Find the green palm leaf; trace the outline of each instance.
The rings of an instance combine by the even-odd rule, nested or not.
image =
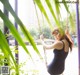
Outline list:
[[[69,14],[70,12],[68,8],[68,6],[65,0],[61,0],[65,3],[63,3],[65,8],[66,9]]]
[[[3,14],[1,10],[0,11],[0,17],[2,18],[6,25],[10,30],[13,35],[19,43],[22,47],[23,45],[23,47],[27,53],[31,56],[27,48],[26,47],[26,46],[20,36],[13,24],[12,24],[6,16],[5,14],[4,16],[4,12]]]
[[[56,17],[51,5],[50,0],[46,0],[47,6],[48,4],[49,9],[53,16],[53,17],[55,20],[57,26],[60,27],[60,25],[58,19]]]
[[[13,16],[14,17],[16,22],[18,23],[26,37],[29,41],[33,47],[36,52],[41,56],[39,51],[38,50],[34,41],[32,37],[28,31],[27,30],[23,23],[21,21],[15,13],[11,6],[7,0],[0,0],[8,11],[10,11],[10,12]],[[28,52],[28,51],[27,50],[27,52]]]
[[[1,31],[0,29],[0,47],[2,51],[3,52],[5,57],[9,59],[9,56],[11,56],[11,58],[12,58],[16,68],[16,63],[13,55],[10,49],[8,44],[4,35]]]
[[[54,0],[54,2],[57,14],[58,16],[60,13],[60,6],[59,2],[58,4],[59,0]]]
[[[40,10],[44,15],[49,24],[51,29],[53,28],[53,27],[50,21],[44,8],[40,0],[34,0],[35,4],[36,3]]]

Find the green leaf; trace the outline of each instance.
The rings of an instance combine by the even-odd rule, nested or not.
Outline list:
[[[16,23],[17,22],[24,34],[31,44],[36,52],[41,56],[39,51],[38,50],[34,41],[32,37],[24,25],[15,13],[11,6],[7,0],[1,0],[1,1],[7,10],[12,14],[15,19]],[[26,51],[29,53],[27,50]],[[23,45],[23,47],[24,47],[24,46]]]
[[[61,0],[65,3],[63,3],[65,7],[65,8],[69,14],[70,12],[68,6],[65,0]]]
[[[10,55],[11,57],[12,58],[15,65],[16,67],[16,64],[13,54],[12,54],[8,44],[4,35],[1,31],[0,29],[0,47],[2,51],[8,59]]]
[[[44,15],[49,24],[51,29],[53,29],[53,27],[50,21],[44,8],[40,0],[34,0],[35,4],[36,3],[40,10]]]
[[[14,26],[9,20],[6,16],[5,14],[4,16],[4,12],[3,14],[1,10],[0,11],[0,17],[2,18],[6,25],[10,30],[13,35],[19,43],[25,50],[30,56],[31,58],[31,56],[27,48],[26,47],[26,46],[23,41],[19,34]]]
[[[49,8],[49,9],[53,16],[55,20],[57,26],[60,27],[60,25],[58,19],[56,17],[51,5],[50,0],[45,0]]]
[[[56,9],[57,15],[60,15],[60,6],[59,2],[58,4],[59,0],[54,0],[55,7]]]

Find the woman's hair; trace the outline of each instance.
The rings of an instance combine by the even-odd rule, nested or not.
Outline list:
[[[66,36],[68,35],[65,35],[65,39],[68,41],[70,49],[71,52],[72,50],[72,48],[73,44],[71,40]]]
[[[70,35],[69,35],[64,32],[63,31],[62,29],[62,33],[59,28],[57,28],[53,30],[52,33],[53,34],[58,33],[62,34],[62,38],[59,40],[63,40],[64,38],[68,41],[69,45],[70,51],[72,51],[73,42],[72,41]],[[69,37],[68,38],[68,36],[69,36]]]

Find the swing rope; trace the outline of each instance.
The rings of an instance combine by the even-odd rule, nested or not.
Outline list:
[[[34,0],[33,1],[35,7],[36,15],[37,17],[39,30],[42,35],[42,29],[41,31],[40,23],[37,10],[36,5],[34,1]],[[47,69],[47,57],[45,48],[43,46],[44,54],[44,58],[46,67]],[[67,15],[67,21],[66,28],[68,31],[68,12]],[[41,13],[43,21],[43,26],[44,24],[44,20],[42,12]],[[65,75],[63,73],[60,75]]]
[[[40,25],[40,20],[39,22],[38,14],[35,2],[34,1],[34,0],[33,1],[35,9],[38,22],[38,25],[40,33],[42,33]]]
[[[67,13],[67,21],[66,28],[66,32],[67,36],[72,44],[73,47],[73,44],[74,46],[73,41],[69,33],[69,28],[68,24],[69,20],[68,21],[69,16],[70,16],[68,12]],[[69,6],[68,5],[68,7],[69,7]]]
[[[38,22],[39,31],[42,35],[43,34],[40,26],[40,23],[37,10],[36,5],[34,1],[34,0],[33,1],[35,8],[37,18]],[[47,57],[45,48],[43,46],[44,54],[44,58],[46,67],[47,69]],[[42,18],[44,17],[43,16],[41,12]],[[44,20],[43,19],[43,24],[44,24]]]
[[[47,68],[48,63],[47,62],[47,54],[45,48],[43,47],[44,52],[44,56],[46,68]],[[42,12],[41,12],[43,24],[44,26],[44,18]]]

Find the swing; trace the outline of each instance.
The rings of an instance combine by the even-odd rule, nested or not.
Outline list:
[[[36,15],[38,20],[38,26],[39,26],[39,30],[42,34],[41,27],[40,27],[40,22],[39,22],[38,13],[37,13],[36,5],[35,5],[35,2],[33,1],[34,2],[35,10],[36,10]],[[46,56],[46,51],[45,51],[45,48],[43,46],[44,54],[45,56],[44,56],[44,59],[45,59],[45,65],[46,65],[46,68],[49,68],[47,67],[47,56]],[[68,30],[68,24],[66,25],[66,28]],[[70,36],[68,36],[70,38]],[[61,75],[63,75],[63,73]],[[42,16],[43,17],[43,16]],[[43,22],[44,23],[44,22]],[[68,22],[67,22],[68,23]]]
[[[36,6],[34,0],[33,1],[35,8],[37,18],[38,22],[39,31],[42,35],[42,30],[41,29],[39,20],[37,11]],[[44,46],[43,48],[44,52],[44,56],[46,68],[47,68],[47,57],[46,52]],[[42,13],[41,12],[41,14],[42,14]],[[42,17],[43,17],[43,16],[42,15]]]
[[[36,6],[34,0],[33,1],[35,7],[36,15],[38,20],[38,24],[40,33],[42,33],[39,20],[37,11]],[[44,52],[44,56],[46,67],[47,69],[47,58],[45,48],[43,47]]]

